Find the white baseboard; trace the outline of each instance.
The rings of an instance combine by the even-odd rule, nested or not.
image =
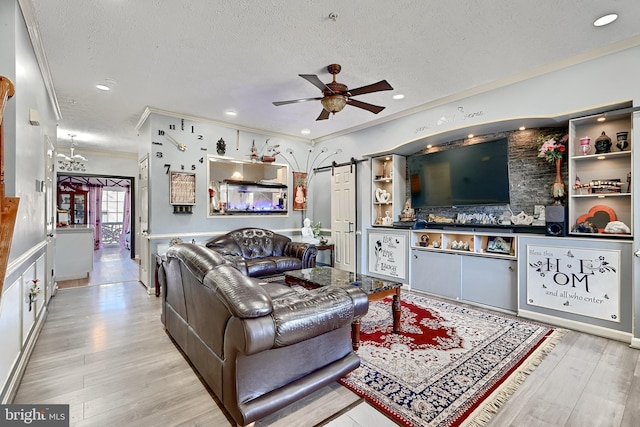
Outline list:
[[[632,334],[630,333],[606,328],[566,319],[525,310],[518,310],[518,316],[565,328],[587,333],[594,335],[627,343],[632,343]],[[636,344],[640,349],[640,340],[636,340]]]

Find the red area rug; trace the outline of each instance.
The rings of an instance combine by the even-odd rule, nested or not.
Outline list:
[[[358,351],[362,365],[340,382],[401,424],[407,426],[456,426],[463,425],[480,426],[485,424],[561,338],[564,332],[535,322],[409,293],[402,294],[401,334],[392,334],[391,298],[371,303],[368,314],[363,318],[361,328],[361,345]]]

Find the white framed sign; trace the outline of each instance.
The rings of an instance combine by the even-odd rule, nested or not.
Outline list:
[[[378,232],[369,232],[369,271],[375,273],[401,279],[406,279],[406,274],[405,268],[406,262],[406,236],[401,234]]]
[[[195,190],[196,174],[194,173],[186,172],[170,171],[170,205],[195,205]]]
[[[572,248],[551,246],[527,245],[527,304],[620,323],[620,250]]]

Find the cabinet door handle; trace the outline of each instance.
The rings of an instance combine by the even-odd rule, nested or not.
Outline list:
[[[634,254],[636,257],[640,257],[640,249],[639,249],[635,251]]]
[[[508,267],[509,271],[513,271],[511,272],[515,271],[515,270],[513,266],[510,266]]]
[[[413,256],[414,259],[417,259],[418,257],[415,253]]]

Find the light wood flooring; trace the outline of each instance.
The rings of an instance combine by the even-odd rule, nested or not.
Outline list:
[[[127,280],[109,284],[60,289],[51,302],[49,315],[29,362],[14,403],[70,403],[71,426],[230,426],[234,425],[164,331],[160,321],[160,299],[147,294],[145,288],[136,281],[137,273]],[[576,332],[570,331],[491,420],[487,426],[577,426],[640,426],[640,352],[623,343]],[[395,424],[347,389],[336,383],[322,389],[299,402],[258,422],[257,426],[272,426],[389,427]]]
[[[97,285],[98,284],[109,284],[137,280],[139,268],[138,260],[130,258],[130,250],[117,246],[106,246],[98,250],[94,251],[93,262],[93,271],[85,278],[62,281],[58,281],[57,285],[59,289],[63,289],[73,287]]]

